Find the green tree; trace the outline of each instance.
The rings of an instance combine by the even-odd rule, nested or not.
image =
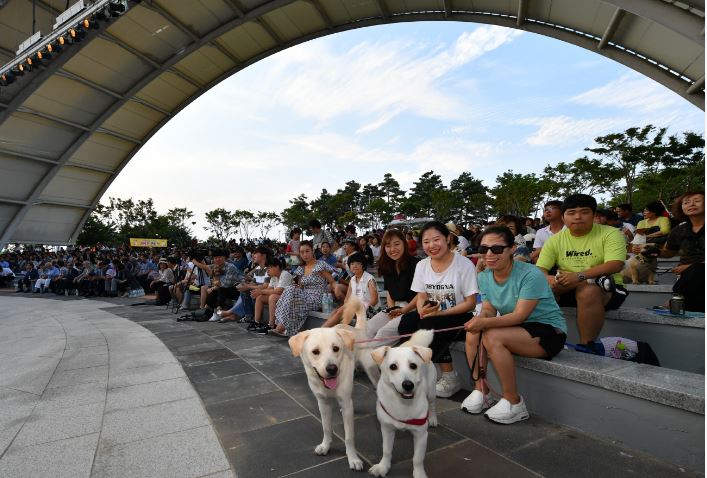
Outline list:
[[[289,201],[291,205],[282,212],[281,215],[282,223],[286,228],[291,229],[295,227],[306,228],[309,221],[312,217],[312,212],[308,203],[306,195],[302,194],[294,198]]]
[[[273,212],[258,211],[255,215],[254,224],[258,229],[260,233],[260,237],[264,239],[268,238],[269,232],[276,226],[281,222],[279,215]]]
[[[401,203],[405,196],[405,192],[401,188],[399,182],[393,177],[391,173],[386,173],[380,183],[378,183],[378,187],[384,196],[386,203],[390,206],[388,208],[391,212],[395,212],[399,210],[400,203]]]
[[[99,203],[89,216],[77,238],[77,244],[92,245],[99,243],[108,244],[114,243],[116,236],[116,230],[115,225],[111,222],[109,213],[106,207]]]
[[[232,213],[224,208],[217,208],[206,213],[205,218],[207,222],[207,230],[212,233],[213,237],[220,243],[227,241],[237,228],[237,222]]]
[[[451,211],[451,219],[462,224],[468,224],[475,221],[485,221],[489,215],[491,203],[491,199],[489,196],[489,189],[485,186],[481,180],[475,178],[468,172],[462,172],[459,177],[451,181],[450,186],[450,191],[454,193],[455,201]]]
[[[595,171],[600,175],[604,185],[613,192],[615,196],[622,196],[622,201],[631,202],[636,185],[636,180],[643,170],[660,163],[667,157],[667,146],[664,142],[666,128],[658,128],[650,124],[643,127],[632,127],[621,133],[615,133],[595,138],[596,147],[584,149],[596,155],[600,165]]]
[[[425,216],[434,216],[434,210],[432,196],[433,192],[446,189],[441,179],[441,176],[434,173],[434,171],[428,171],[423,173],[410,191],[409,196],[405,202],[405,206],[409,212],[416,208],[418,214]]]
[[[251,239],[251,234],[255,226],[255,214],[247,210],[242,210],[236,209],[232,214],[233,219],[239,236],[249,242]]]
[[[496,185],[491,191],[494,198],[494,207],[495,211],[498,215],[511,214],[521,217],[528,216],[537,209],[538,204],[542,201],[546,190],[546,184],[534,174],[517,174],[510,170],[496,177]]]

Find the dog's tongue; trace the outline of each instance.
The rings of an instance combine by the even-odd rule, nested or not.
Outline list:
[[[332,378],[324,378],[323,380],[324,384],[328,389],[332,389],[332,390],[336,389],[336,388],[338,384],[338,377],[334,377]]]

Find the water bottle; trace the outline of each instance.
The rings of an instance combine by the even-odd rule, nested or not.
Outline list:
[[[330,308],[329,295],[328,293],[324,293],[322,297],[322,312],[326,314],[328,314],[331,312]]]

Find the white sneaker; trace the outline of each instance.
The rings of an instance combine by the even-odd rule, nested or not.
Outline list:
[[[216,322],[220,320],[220,315],[214,314],[209,318],[208,322]]]
[[[479,390],[475,390],[461,403],[461,409],[466,412],[472,414],[480,414],[486,406],[484,399],[483,393]]]
[[[519,421],[528,419],[529,415],[523,399],[524,398],[520,397],[520,403],[512,405],[509,401],[503,398],[495,405],[485,412],[486,417],[495,422],[503,424],[511,424]]]
[[[441,378],[437,381],[436,386],[436,396],[442,398],[448,398],[455,394],[461,389],[461,385],[458,377],[456,372],[450,372],[448,373],[442,373]]]

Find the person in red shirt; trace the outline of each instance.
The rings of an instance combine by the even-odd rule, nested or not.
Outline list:
[[[406,235],[408,251],[410,255],[414,257],[417,256],[418,246],[418,244],[414,237],[412,233],[408,232]]]

